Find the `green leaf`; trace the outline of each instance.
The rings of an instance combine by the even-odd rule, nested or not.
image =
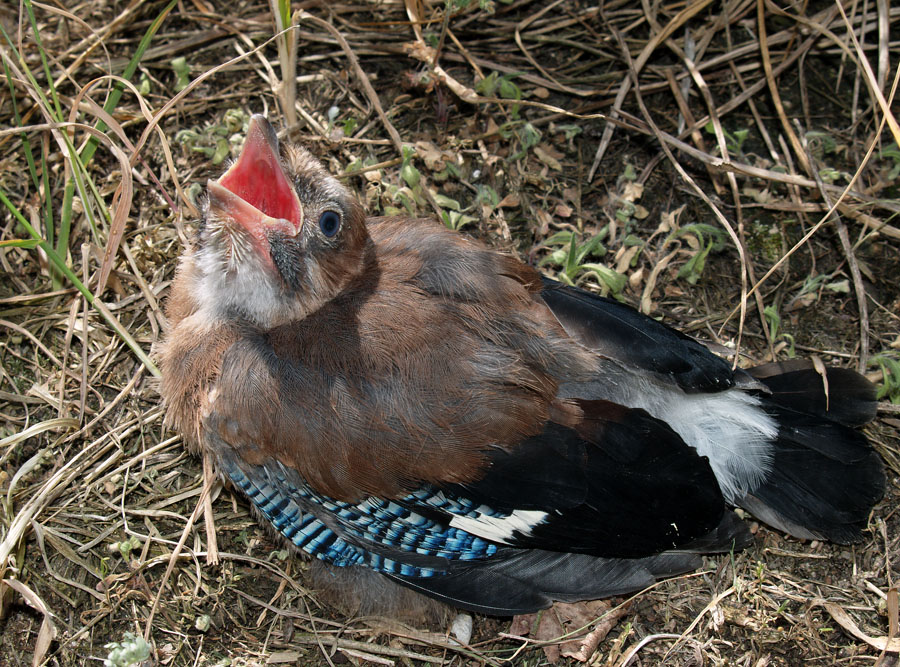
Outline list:
[[[443,208],[447,208],[451,209],[455,211],[460,211],[461,209],[459,202],[449,197],[439,193],[433,195],[434,200],[437,204]]]
[[[281,21],[281,25],[285,28],[291,25],[291,4],[290,0],[278,0],[278,12]]]
[[[769,325],[770,333],[772,339],[776,339],[778,336],[778,332],[781,321],[780,316],[774,306],[768,305],[770,306],[765,306],[763,313]]]
[[[223,162],[225,158],[230,155],[230,146],[228,141],[224,138],[220,138],[216,141],[216,145],[211,160],[212,164],[217,165]]]
[[[543,243],[548,246],[557,245],[566,245],[570,243],[573,236],[573,232],[564,230],[554,234]]]
[[[893,404],[900,404],[900,362],[892,356],[885,354],[879,354],[871,358],[869,364],[876,364],[880,367],[883,377],[882,382],[878,388],[877,398],[880,400],[886,398]]]
[[[495,189],[488,185],[484,184],[477,187],[476,203],[485,203],[493,209],[499,204],[500,198]]]
[[[573,277],[577,268],[577,246],[575,233],[571,238],[568,250],[564,267],[564,270],[567,276]]]
[[[568,141],[572,139],[583,131],[581,127],[577,125],[571,124],[561,124],[556,126],[558,130],[564,131],[564,138]]]
[[[578,264],[582,263],[586,257],[591,256],[597,256],[597,257],[605,255],[607,251],[606,247],[602,243],[602,236],[598,234],[592,237],[586,242],[579,247],[577,260]]]
[[[616,295],[620,294],[623,290],[627,281],[625,276],[610,268],[600,263],[587,263],[582,265],[582,269],[595,275],[601,284],[607,288],[612,294]]]
[[[520,100],[522,96],[522,91],[511,79],[511,75],[506,75],[500,78],[498,90],[502,98]]]
[[[475,88],[480,95],[487,97],[493,97],[498,85],[497,81],[499,77],[499,73],[495,71],[476,83]]]
[[[831,291],[838,293],[849,294],[850,290],[849,279],[845,279],[825,284],[825,288]]]
[[[15,247],[29,249],[33,249],[39,245],[40,241],[39,239],[11,239],[9,240],[0,241],[0,248]]]
[[[565,261],[567,253],[567,250],[562,248],[554,251],[540,260],[538,263],[539,267],[549,264],[558,265],[563,265]]]
[[[696,252],[680,269],[677,277],[686,279],[692,285],[697,283],[705,267],[705,262],[708,255],[713,246],[711,241],[704,249]]]
[[[190,84],[190,68],[185,57],[180,56],[171,60],[170,64],[176,76],[175,91],[179,92],[185,89]]]
[[[417,168],[410,162],[407,162],[402,165],[400,172],[401,177],[409,188],[414,189],[418,185],[421,175]]]

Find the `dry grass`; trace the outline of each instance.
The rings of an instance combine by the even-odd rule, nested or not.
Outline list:
[[[26,11],[0,5],[4,72],[0,96],[0,190],[3,194],[0,301],[0,570],[0,665],[96,665],[128,631],[147,638],[158,664],[542,664],[546,658],[533,639],[510,635],[508,623],[476,617],[474,645],[462,648],[427,630],[362,618],[338,618],[303,587],[304,562],[287,556],[253,521],[244,500],[217,485],[204,503],[202,467],[163,426],[151,351],[166,325],[161,308],[178,254],[197,217],[190,186],[221,170],[212,160],[231,151],[249,111],[267,111],[271,119],[297,118],[287,134],[306,143],[358,189],[372,211],[400,209],[445,216],[448,222],[581,284],[611,292],[749,361],[809,354],[883,378],[872,358],[896,359],[900,340],[900,203],[898,129],[893,114],[900,10],[885,1],[799,4],[782,9],[762,0],[678,3],[495,2],[493,15],[462,2],[300,3],[293,30],[276,46],[272,14],[263,2],[82,3],[68,11],[34,2],[35,34]],[[755,547],[635,596],[590,660],[593,665],[896,665],[897,473],[900,469],[897,407],[885,404],[868,432],[890,466],[890,488],[862,542],[851,547],[801,543],[760,527]],[[295,105],[284,109],[278,55],[290,59],[291,33],[298,38]],[[155,21],[159,25],[120,101],[101,109]],[[94,135],[100,148],[84,169],[73,156]],[[200,518],[204,509],[218,536],[213,546]]]

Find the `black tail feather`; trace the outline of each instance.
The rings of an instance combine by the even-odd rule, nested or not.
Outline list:
[[[863,376],[849,369],[829,367],[825,369],[825,376],[821,375],[810,361],[797,359],[784,362],[776,362],[762,365],[746,370],[750,375],[764,384],[771,393],[772,403],[805,414],[818,416],[850,426],[860,426],[872,420],[875,416],[877,407],[876,388]]]
[[[885,492],[885,477],[881,460],[862,433],[843,424],[830,421],[819,415],[802,414],[793,410],[773,403],[779,396],[765,402],[767,409],[779,423],[779,435],[773,446],[771,469],[762,484],[744,497],[739,504],[765,522],[799,538],[828,540],[840,543],[854,542],[865,528],[870,510]]]

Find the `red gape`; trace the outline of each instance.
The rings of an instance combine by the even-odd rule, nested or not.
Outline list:
[[[302,211],[292,185],[283,172],[275,138],[270,125],[253,122],[250,127],[243,149],[238,159],[219,180],[218,183],[269,217],[288,220],[298,228],[302,222]]]

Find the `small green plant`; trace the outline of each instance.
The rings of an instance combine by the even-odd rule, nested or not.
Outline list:
[[[697,283],[702,275],[708,255],[712,252],[717,252],[723,249],[725,245],[725,232],[718,227],[704,223],[692,223],[677,230],[670,235],[666,242],[687,236],[693,236],[696,240],[697,250],[680,269],[677,277],[686,280],[692,285]]]
[[[805,137],[810,151],[817,159],[821,159],[828,154],[835,154],[838,150],[838,144],[830,134],[820,131],[811,130],[805,133]]]
[[[882,159],[888,159],[892,161],[893,165],[888,174],[888,180],[893,180],[900,176],[900,148],[896,142],[892,142],[883,148],[881,152]]]
[[[298,35],[297,30],[286,30],[297,25],[297,21],[302,12],[292,12],[291,0],[270,0],[269,5],[275,22],[276,41],[281,79],[281,83],[278,87],[278,93],[288,126],[293,126],[296,122],[296,83]]]
[[[441,208],[441,219],[447,227],[454,230],[458,230],[471,223],[476,221],[477,218],[466,214],[458,201],[440,193],[435,193],[433,197],[435,201]]]
[[[451,162],[447,162],[442,170],[432,174],[432,180],[439,183],[444,182],[451,178],[458,179],[462,176],[458,166]]]
[[[749,135],[749,129],[741,129],[730,132],[723,127],[722,128],[726,143],[726,147],[729,152],[740,155],[744,144]],[[715,128],[713,122],[709,121],[704,128],[708,134],[715,135]]]
[[[238,150],[243,139],[249,127],[250,116],[244,111],[236,108],[225,112],[220,122],[211,123],[200,129],[195,128],[183,129],[176,133],[175,141],[186,147],[188,150],[201,153],[207,156],[214,165],[218,165]]]
[[[609,293],[619,299],[626,282],[625,276],[601,263],[589,261],[591,257],[602,257],[608,251],[602,242],[609,232],[608,227],[604,227],[599,233],[584,241],[579,242],[580,234],[570,231],[561,231],[550,237],[544,244],[550,247],[559,246],[539,262],[539,266],[551,265],[557,268],[556,278],[572,286],[579,284],[589,277],[596,277],[601,287],[601,292],[605,295]]]
[[[774,306],[769,305],[764,308],[764,315],[769,326],[770,335],[773,342],[783,341],[786,346],[786,352],[789,358],[796,358],[795,341],[793,336],[785,332],[780,332],[781,318]]]
[[[176,82],[174,87],[176,92],[180,92],[186,88],[190,82],[190,69],[185,57],[179,56],[170,61],[170,65],[176,76]]]
[[[878,387],[877,398],[880,400],[885,398],[894,404],[900,404],[900,360],[889,354],[882,353],[874,356],[869,360],[870,365],[877,365],[882,372],[883,378]]]
[[[570,141],[580,134],[581,134],[583,130],[580,126],[572,124],[561,124],[557,126],[557,130],[564,132],[564,137],[566,141]]]
[[[522,91],[513,80],[522,73],[513,73],[502,75],[495,71],[491,73],[483,79],[476,83],[475,90],[481,95],[487,97],[493,97],[498,96],[504,99],[521,100],[522,96]],[[519,116],[519,105],[513,104],[510,108],[510,114],[516,120]]]
[[[142,637],[126,631],[122,642],[112,642],[104,646],[110,650],[107,657],[103,662],[104,667],[130,667],[150,658],[150,644]]]
[[[340,112],[340,108],[336,106],[331,106],[327,112],[328,124],[326,130],[326,134],[330,137],[336,125],[339,125],[343,136],[351,136],[358,124],[357,119],[351,116],[339,120]]]
[[[504,140],[513,141],[518,141],[519,147],[519,151],[509,157],[508,160],[513,162],[519,160],[526,155],[529,150],[538,144],[542,136],[539,130],[529,123],[515,120],[504,123],[500,127],[498,133]]]
[[[817,293],[826,281],[831,279],[831,274],[819,274],[814,276],[807,276],[805,279],[798,296],[803,296]]]
[[[412,162],[412,159],[415,155],[415,149],[410,146],[402,146],[402,162],[400,172],[400,176],[410,189],[415,190],[419,183],[421,176],[419,171]]]
[[[123,559],[128,560],[133,550],[140,547],[141,543],[140,539],[135,536],[131,536],[131,537],[123,541],[110,544],[109,549],[110,552],[117,552],[121,555]]]
[[[763,583],[765,580],[765,574],[766,570],[765,563],[761,561],[757,561],[755,572],[756,579],[758,583]]]

